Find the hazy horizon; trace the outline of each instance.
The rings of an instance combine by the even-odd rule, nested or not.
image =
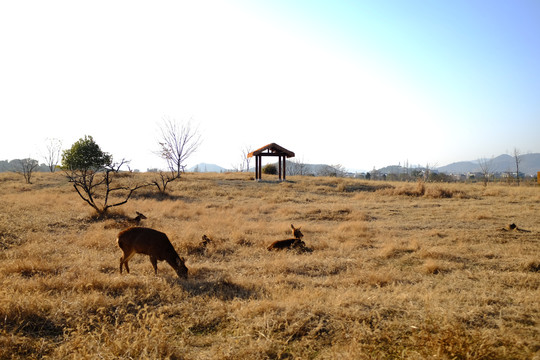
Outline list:
[[[289,162],[295,162],[310,166],[341,166],[345,171],[355,173],[362,173],[394,167],[398,167],[414,169],[429,167],[431,169],[435,169],[439,170],[443,168],[459,166],[465,164],[477,164],[482,160],[493,161],[505,156],[510,158],[511,166],[507,166],[503,169],[496,169],[494,164],[491,165],[492,171],[499,172],[511,171],[515,169],[513,154],[502,154],[489,158],[480,158],[476,159],[460,160],[447,164],[425,164],[403,163],[389,164],[373,169],[351,168],[344,167],[340,164],[308,163],[302,162],[295,158],[290,158],[286,160]],[[204,161],[189,166],[184,170],[187,172],[198,172],[241,171],[246,171],[239,164],[229,167],[209,161]],[[162,167],[153,166],[143,169],[133,167],[129,161],[121,170],[128,170],[128,165],[130,170],[143,172],[161,170],[166,170],[166,166]],[[263,163],[264,165],[270,163],[277,164],[277,158],[267,157]],[[523,156],[528,155],[540,155],[540,153],[518,154],[521,158],[521,169],[521,173],[525,164],[523,162]],[[540,166],[528,171],[528,175],[536,175]],[[40,166],[45,167],[49,166],[43,160],[35,159],[39,162]],[[253,159],[250,163],[249,171],[254,171],[255,167]],[[0,162],[9,162],[21,159],[0,159]],[[203,167],[209,167],[212,169],[215,167],[220,169],[209,170]],[[0,171],[7,171],[5,170],[0,167]],[[448,171],[444,168],[443,172]],[[47,169],[42,171],[49,171]]]

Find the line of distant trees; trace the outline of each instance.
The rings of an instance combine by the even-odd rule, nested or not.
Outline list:
[[[45,153],[41,156],[46,162],[40,164],[38,160],[32,158],[16,159],[10,161],[6,160],[0,160],[0,172],[17,172],[23,174],[27,182],[30,183],[30,179],[32,172],[54,172],[59,168],[59,164],[61,160],[62,143],[59,139],[51,138],[46,139],[46,144]]]
[[[47,172],[51,171],[48,165],[43,163],[41,164],[35,159],[28,158],[26,159],[16,159],[8,161],[9,160],[0,160],[0,172],[14,172],[19,171],[21,166],[23,162],[33,162],[37,165],[33,171],[40,172]]]

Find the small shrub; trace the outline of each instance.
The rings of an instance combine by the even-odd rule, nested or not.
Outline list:
[[[424,195],[426,191],[425,183],[421,180],[419,180],[414,187],[407,183],[395,188],[393,187],[386,188],[382,188],[376,192],[381,194],[388,195],[403,196],[420,197]]]
[[[262,168],[262,172],[265,174],[272,175],[277,175],[278,173],[277,167],[273,164],[267,164]]]
[[[423,267],[426,274],[436,274],[434,275],[441,273],[445,271],[445,268],[438,262],[432,259],[427,259]]]

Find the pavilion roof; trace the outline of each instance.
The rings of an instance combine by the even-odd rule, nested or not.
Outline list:
[[[248,154],[247,157],[260,156],[284,156],[288,158],[294,157],[295,153],[282,147],[275,143],[271,143],[256,150]]]

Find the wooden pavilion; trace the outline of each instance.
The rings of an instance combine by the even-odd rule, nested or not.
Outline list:
[[[255,157],[255,179],[260,181],[262,174],[262,160],[261,162],[263,156],[275,156],[279,157],[278,164],[278,170],[279,180],[281,181],[286,179],[286,158],[290,158],[295,156],[295,153],[284,148],[274,143],[271,143],[252,152],[247,155],[248,158]]]

